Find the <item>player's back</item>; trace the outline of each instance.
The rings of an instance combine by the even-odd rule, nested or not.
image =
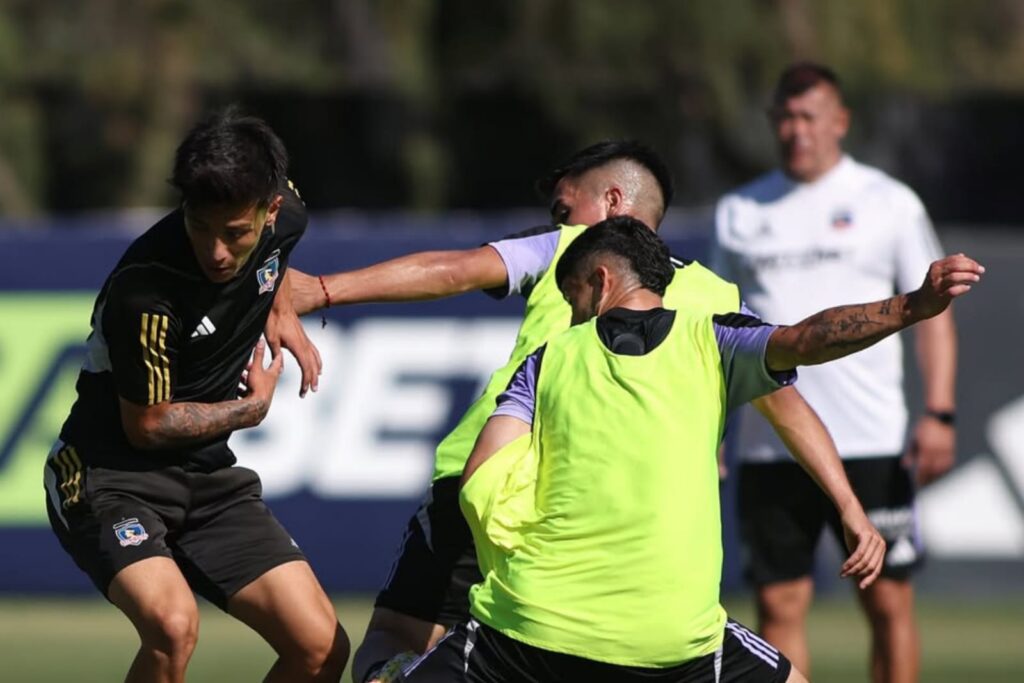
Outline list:
[[[594,321],[573,328],[548,342],[540,367],[533,431],[538,458],[534,511],[516,527],[521,541],[472,593],[473,613],[483,622],[512,637],[543,648],[612,663],[639,666],[671,666],[716,649],[725,617],[718,600],[721,560],[720,529],[715,452],[724,416],[724,391],[720,357],[710,318],[678,314],[666,341],[642,356],[618,355],[608,350],[598,337]]]

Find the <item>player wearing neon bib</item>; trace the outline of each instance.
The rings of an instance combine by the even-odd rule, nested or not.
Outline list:
[[[453,430],[437,447],[433,479],[460,475],[479,433],[493,409],[495,399],[505,389],[511,376],[528,354],[543,345],[552,336],[568,328],[571,312],[555,283],[554,269],[548,266],[528,293],[525,312],[510,359],[503,367],[493,373],[485,389]],[[741,303],[737,287],[715,275],[699,263],[674,259],[675,274],[666,294],[666,306],[675,309],[709,313],[738,311]],[[550,232],[546,240],[556,245],[549,263],[555,263],[565,250],[588,226],[562,226]],[[495,247],[509,259],[514,258],[514,245],[503,245],[499,242]]]
[[[871,304],[829,309],[789,328],[773,327],[745,314],[694,316],[664,308],[663,292],[673,274],[665,245],[639,222],[624,216],[602,222],[576,240],[559,262],[556,279],[573,306],[573,323],[591,319],[557,336],[523,362],[477,441],[464,473],[463,503],[479,544],[488,556],[486,581],[472,589],[472,619],[451,632],[436,649],[407,667],[402,678],[413,683],[460,681],[479,683],[573,681],[754,681],[805,681],[777,651],[726,617],[717,600],[721,561],[716,452],[727,409],[795,379],[795,365],[826,362],[866,347],[915,322],[936,315],[980,278],[981,267],[961,254],[933,264],[924,285],[914,293]],[[500,471],[486,474],[492,456],[518,443],[530,434],[537,457],[521,466],[536,481],[506,498],[493,495],[504,478],[521,480],[523,473],[502,460]],[[880,541],[849,558],[843,572],[852,575],[875,571],[884,550]],[[474,479],[482,474],[487,484],[474,490]]]
[[[526,231],[475,249],[411,254],[359,270],[324,276],[328,297],[317,279],[293,271],[296,308],[302,314],[329,304],[432,299],[480,289],[499,297],[517,293],[527,298],[527,310],[512,359],[491,380],[483,395],[470,409],[453,433],[438,448],[434,481],[421,507],[410,519],[399,554],[376,601],[374,615],[352,665],[356,681],[387,680],[388,674],[376,676],[382,669],[397,670],[399,661],[387,662],[402,651],[424,652],[452,626],[468,616],[468,588],[481,579],[471,535],[458,508],[458,476],[497,396],[524,356],[569,325],[569,309],[555,287],[552,265],[570,242],[589,226],[611,216],[630,215],[653,227],[659,226],[672,192],[668,170],[650,149],[633,142],[603,142],[581,151],[540,184],[549,200],[553,225]],[[846,481],[826,430],[792,388],[761,398],[759,404],[816,477]],[[672,285],[669,304],[683,308],[694,305],[706,313],[736,311],[742,306],[736,288],[717,278],[699,264],[676,260],[677,284]],[[860,508],[847,487],[837,502],[849,507],[851,520]],[[875,532],[864,517],[863,540]]]

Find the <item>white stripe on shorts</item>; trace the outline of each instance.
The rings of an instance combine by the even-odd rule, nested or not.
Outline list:
[[[466,626],[467,634],[466,641],[463,652],[464,656],[464,673],[468,673],[469,663],[469,659],[473,649],[474,649],[476,636],[479,623],[474,619],[470,619]]]
[[[746,629],[734,622],[727,622],[726,627],[748,651],[760,658],[773,668],[778,669],[779,654],[777,650]]]
[[[452,628],[431,648],[416,659],[411,662],[402,669],[402,674],[403,678],[410,674],[449,638],[456,632],[456,628]]]

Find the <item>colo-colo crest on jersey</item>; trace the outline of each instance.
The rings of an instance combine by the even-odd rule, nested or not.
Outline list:
[[[264,262],[262,266],[257,271],[257,278],[259,286],[259,294],[273,291],[279,274],[280,268],[279,258],[280,250],[276,248]]]

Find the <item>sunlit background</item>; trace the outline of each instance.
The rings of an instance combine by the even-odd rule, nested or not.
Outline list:
[[[665,229],[675,251],[700,259],[706,255],[712,204],[722,193],[774,166],[776,152],[764,112],[778,71],[796,58],[823,61],[839,72],[854,115],[847,150],[913,186],[927,206],[947,251],[969,252],[989,267],[985,283],[957,308],[960,338],[958,467],[919,495],[919,522],[931,554],[919,578],[925,681],[1024,681],[1024,308],[1020,274],[1024,272],[1024,3],[1013,0],[709,0],[472,2],[468,0],[218,0],[56,1],[0,0],[0,446],[0,680],[115,680],[125,671],[137,644],[128,622],[97,596],[49,532],[43,505],[41,464],[69,407],[95,293],[127,244],[177,201],[166,181],[174,148],[191,125],[208,110],[235,102],[272,123],[292,154],[291,174],[313,217],[292,265],[316,273],[348,269],[419,249],[464,248],[546,222],[545,202],[534,193],[534,180],[575,150],[606,137],[639,138],[654,147],[673,169],[678,193]],[[358,642],[375,592],[430,475],[432,449],[510,350],[522,302],[496,302],[478,293],[440,303],[342,308],[307,324],[327,363],[320,393],[299,401],[297,367],[288,366],[268,421],[231,441],[242,462],[262,472],[269,502],[307,552],[324,584],[338,597],[341,619]],[[820,605],[810,617],[815,681],[867,681],[867,631],[849,588],[835,578],[838,550],[826,544],[821,554]],[[254,680],[273,657],[253,634],[209,610],[190,681]],[[754,622],[740,575],[730,481],[724,485],[727,566],[723,580],[730,612]],[[910,372],[911,411],[921,410],[914,373]]]

